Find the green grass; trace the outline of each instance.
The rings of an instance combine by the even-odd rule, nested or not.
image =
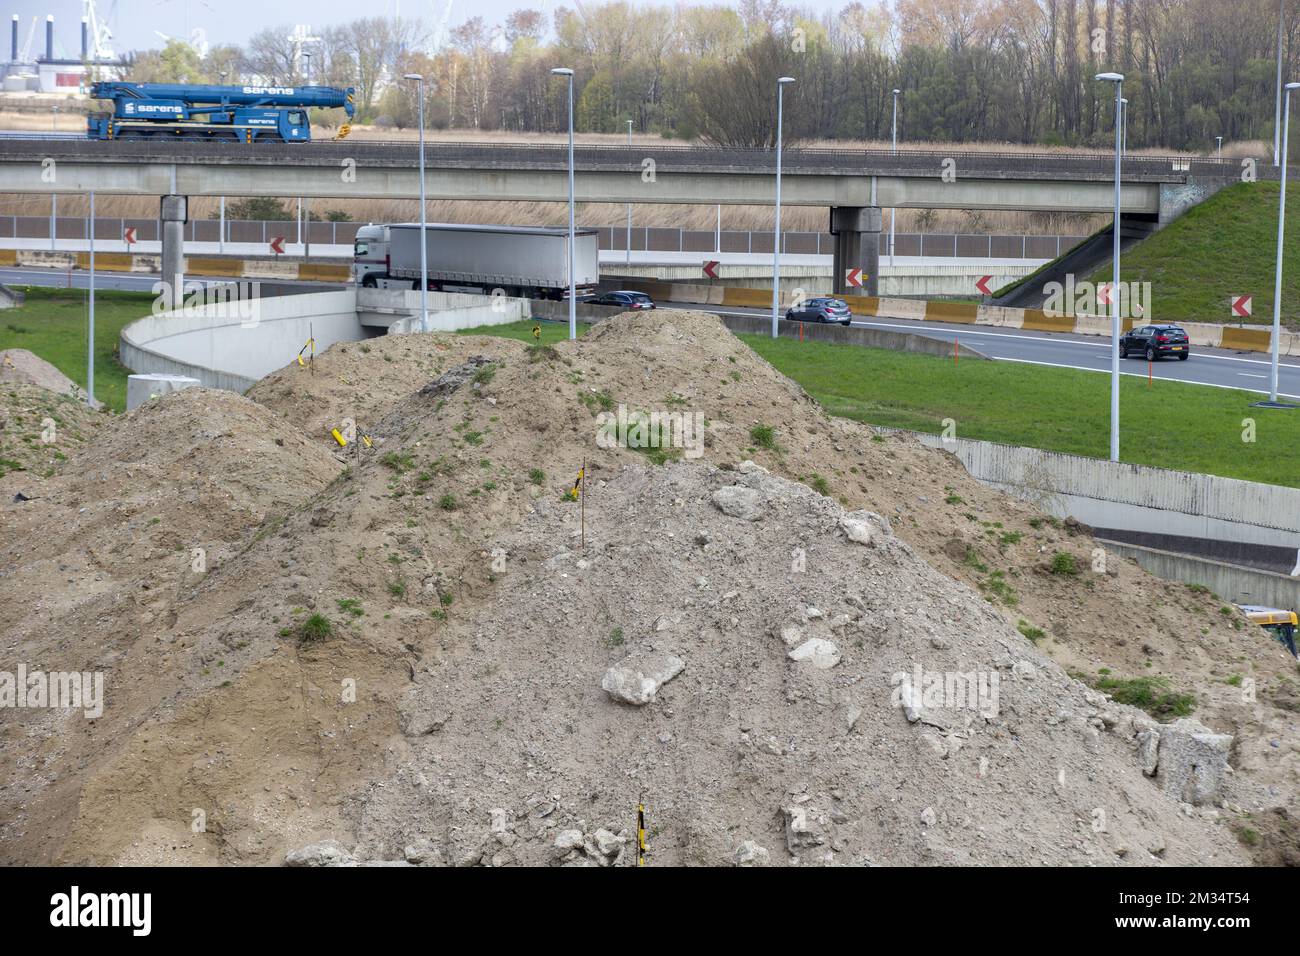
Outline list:
[[[569,339],[568,322],[554,322],[529,319],[517,322],[459,330],[457,334],[468,335],[490,335],[514,339],[531,344],[540,343],[543,347]],[[577,325],[577,333],[580,337],[590,328],[590,324],[579,321]],[[540,326],[541,334],[539,339],[534,339],[532,331],[535,326]]]
[[[1099,373],[1005,362],[970,360],[954,365],[950,359],[862,347],[744,334],[737,336],[781,372],[794,380],[834,415],[873,424],[940,434],[948,417],[955,421],[957,436],[1104,459],[1109,455],[1109,376]],[[1128,462],[1300,488],[1300,414],[1249,407],[1263,396],[1256,393],[1156,380],[1152,388],[1139,376],[1121,377],[1121,459]],[[531,322],[464,330],[468,333],[531,339]],[[1257,421],[1256,442],[1242,442],[1243,417]],[[567,326],[542,324],[543,336],[567,337]],[[582,400],[593,407],[596,401],[589,393]]]
[[[1000,442],[1104,459],[1109,455],[1109,376],[1098,373],[1003,362],[971,360],[956,365],[944,358],[858,347],[741,334],[740,338],[773,366],[800,384],[832,414],[868,423],[939,434],[947,417],[955,420],[957,437]],[[1251,408],[1260,394],[1157,380],[1150,389],[1143,378],[1121,377],[1121,459],[1128,462],[1289,486],[1300,486],[1300,413]],[[1257,420],[1256,442],[1242,442],[1242,419],[1248,417]]]
[[[1188,716],[1194,711],[1196,704],[1194,695],[1169,691],[1167,679],[1159,677],[1119,678],[1103,676],[1092,682],[1095,688],[1110,694],[1117,702],[1137,707],[1162,720]]]
[[[1238,321],[1229,315],[1229,296],[1253,293],[1252,316],[1246,322],[1271,323],[1272,318],[1279,184],[1274,182],[1239,183],[1224,189],[1124,253],[1121,262],[1121,280],[1151,282],[1153,320],[1161,321],[1228,323]],[[1300,297],[1300,241],[1293,239],[1300,225],[1300,192],[1292,185],[1288,206],[1287,236],[1283,272],[1284,323],[1295,316],[1294,305]],[[1110,281],[1111,269],[1109,262],[1088,277],[1091,282]]]
[[[82,387],[86,386],[87,356],[87,294],[85,290],[16,286],[27,297],[23,305],[0,313],[0,349],[21,348],[30,351],[49,362]],[[120,332],[125,325],[150,314],[154,296],[149,292],[96,291],[95,379],[94,396],[117,412],[125,411],[128,369],[117,362],[117,350]]]

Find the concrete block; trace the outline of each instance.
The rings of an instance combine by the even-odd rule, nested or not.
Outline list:
[[[132,410],[153,398],[157,397],[201,384],[198,379],[184,376],[157,374],[134,374],[128,376],[127,411]]]
[[[1197,806],[1212,802],[1219,793],[1228,764],[1228,757],[1233,739],[1231,735],[1216,733],[1195,720],[1184,718],[1171,724],[1160,727],[1156,776],[1157,781],[1165,792],[1175,800]]]

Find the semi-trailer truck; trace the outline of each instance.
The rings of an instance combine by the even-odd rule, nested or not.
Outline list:
[[[569,293],[568,228],[447,224],[427,224],[425,235],[429,289],[489,293],[498,288],[512,296],[564,300]],[[354,250],[353,280],[362,287],[418,289],[421,276],[420,223],[363,226],[357,232]],[[578,229],[575,233],[575,288],[579,300],[594,293],[599,277],[596,229]]]

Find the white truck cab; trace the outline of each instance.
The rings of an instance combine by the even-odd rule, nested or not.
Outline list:
[[[354,243],[354,262],[352,268],[353,281],[360,286],[370,288],[389,288],[389,272],[390,238],[388,225],[370,225],[359,227]],[[410,281],[393,282],[393,287],[410,288]]]

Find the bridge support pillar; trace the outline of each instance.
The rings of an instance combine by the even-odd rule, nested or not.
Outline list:
[[[177,308],[184,303],[184,252],[183,243],[184,227],[187,220],[187,196],[167,195],[161,197],[160,205],[161,245],[162,249],[161,268],[165,300],[164,304],[167,309]]]
[[[830,233],[835,237],[833,257],[833,292],[840,296],[853,294],[878,295],[879,238],[882,226],[882,216],[880,207],[831,207]],[[862,288],[850,287],[847,280],[848,269],[861,269]]]

